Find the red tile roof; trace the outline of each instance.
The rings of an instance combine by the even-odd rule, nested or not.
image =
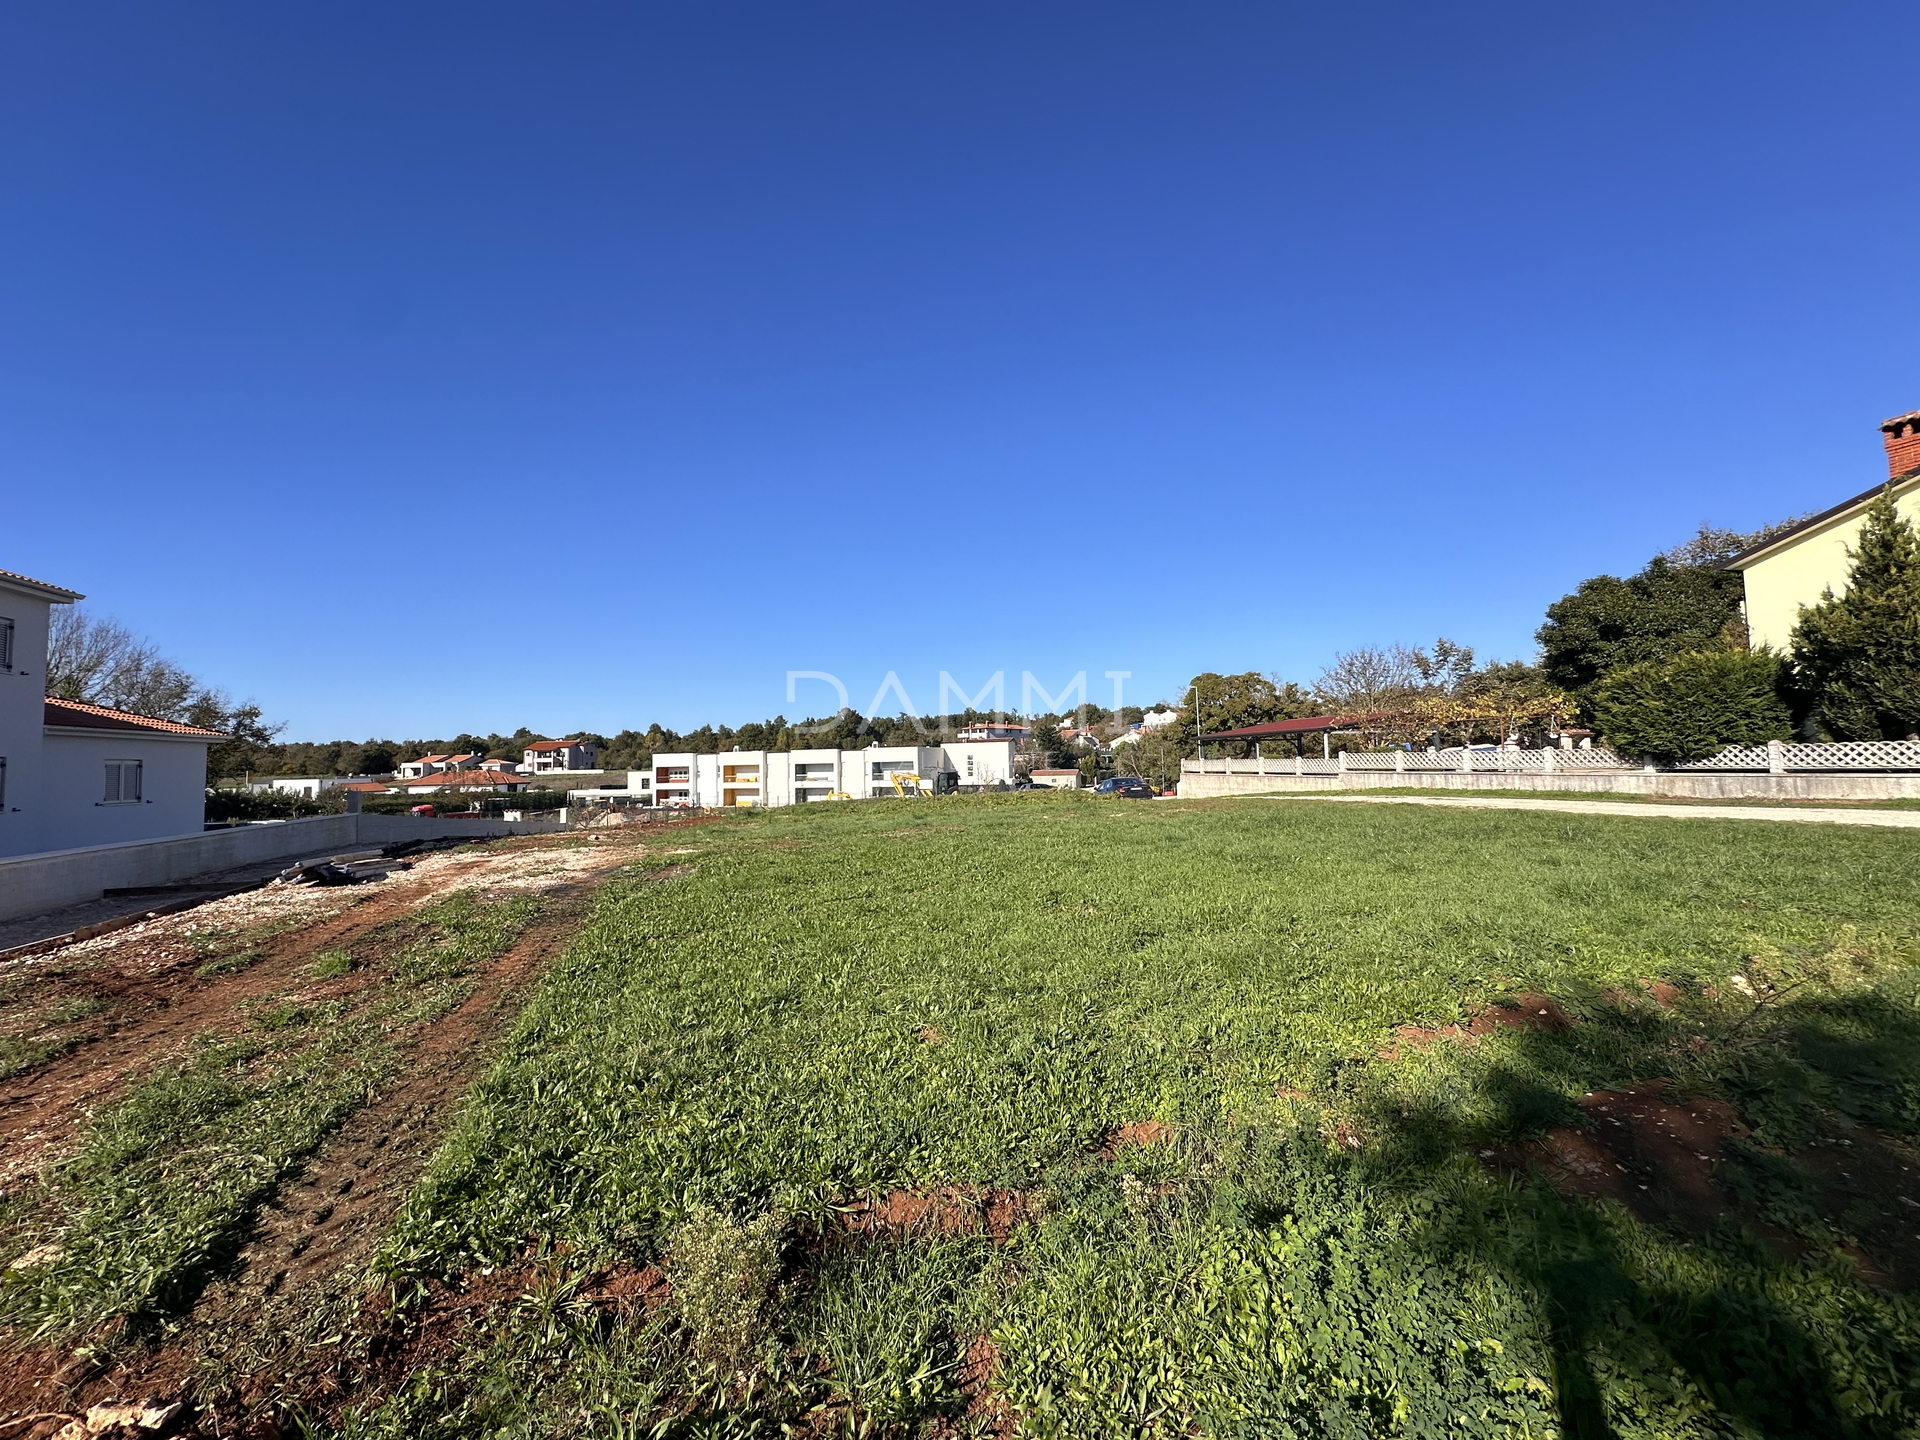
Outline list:
[[[367,793],[384,793],[390,788],[387,784],[379,782],[352,782],[333,787],[343,791],[351,791]]]
[[[566,749],[585,742],[570,740],[551,740],[530,743],[525,747],[525,751],[552,751]]]
[[[46,598],[62,597],[54,603],[69,603],[85,598],[79,593],[35,579],[18,573],[0,569],[0,581],[13,581],[42,592]]]
[[[411,787],[425,786],[509,784],[525,784],[525,777],[489,769],[471,769],[439,773],[399,782],[402,786]]]
[[[224,732],[154,717],[143,716],[77,701],[46,697],[43,724],[62,727],[132,732],[151,732],[223,740],[229,738]]]

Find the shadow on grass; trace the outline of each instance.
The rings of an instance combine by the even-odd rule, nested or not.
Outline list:
[[[1740,1433],[1765,1437],[1907,1435],[1920,1399],[1920,1317],[1900,1291],[1920,1273],[1920,1244],[1906,1215],[1920,1212],[1910,1149],[1920,1070],[1920,1019],[1903,976],[1891,987],[1798,1004],[1694,1007],[1699,1017],[1601,1005],[1570,1030],[1510,1032],[1483,1052],[1460,1052],[1467,1092],[1417,1099],[1390,1089],[1354,1098],[1370,1143],[1357,1159],[1368,1181],[1390,1191],[1440,1183],[1468,1152],[1497,1183],[1459,1185],[1411,1240],[1420,1257],[1441,1265],[1465,1262],[1508,1276],[1539,1297],[1563,1425],[1570,1436],[1609,1437],[1681,1415],[1734,1421]]]

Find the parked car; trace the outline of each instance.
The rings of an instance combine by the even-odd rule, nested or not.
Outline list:
[[[1135,777],[1113,777],[1100,781],[1094,788],[1094,794],[1119,798],[1154,799],[1154,790],[1145,781]]]

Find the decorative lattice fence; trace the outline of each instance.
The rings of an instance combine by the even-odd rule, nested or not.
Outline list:
[[[1465,751],[1458,747],[1440,750],[1373,753],[1347,752],[1331,759],[1303,758],[1185,761],[1182,768],[1192,773],[1321,776],[1355,773],[1429,773],[1433,772],[1541,774],[1645,769],[1644,764],[1608,749],[1528,749],[1487,746]],[[1676,764],[1672,770],[1694,773],[1920,772],[1920,741],[1868,741],[1827,743],[1786,743],[1730,748],[1710,758]]]
[[[1825,743],[1782,743],[1750,747],[1730,747],[1716,756],[1674,765],[1674,770],[1687,771],[1831,772],[1836,771],[1920,771],[1920,741],[1865,741]]]

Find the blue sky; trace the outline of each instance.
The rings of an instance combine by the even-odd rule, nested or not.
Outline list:
[[[969,688],[1030,671],[1052,692],[1076,672],[1132,671],[1128,700],[1172,696],[1197,669],[1273,671],[1306,681],[1339,649],[1446,634],[1493,657],[1529,656],[1543,606],[1594,572],[1628,572],[1705,521],[1741,528],[1837,502],[1884,475],[1875,423],[1920,404],[1912,312],[1919,124],[1895,44],[1912,11],[1889,4],[1329,5],[897,4],[8,5],[0,23],[0,565],[73,587],[305,738],[700,724],[830,710],[832,690],[810,681],[787,703],[788,670],[831,671],[864,709],[889,670],[930,711],[942,669]]]

